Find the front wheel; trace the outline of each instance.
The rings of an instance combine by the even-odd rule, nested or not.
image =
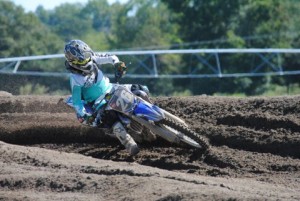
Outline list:
[[[178,136],[183,143],[187,144],[196,148],[200,148],[204,150],[208,150],[210,147],[209,143],[202,137],[196,133],[180,123],[178,123],[172,119],[166,118],[165,118],[156,123],[159,127],[166,129],[171,132]]]

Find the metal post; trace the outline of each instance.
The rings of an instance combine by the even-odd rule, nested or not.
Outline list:
[[[156,62],[155,54],[152,54],[153,68],[154,76],[157,77],[158,77],[157,67]]]
[[[281,63],[281,58],[279,53],[277,53],[277,59],[279,71],[280,75],[283,75],[283,71]]]
[[[13,73],[16,73],[20,65],[21,61],[20,60],[18,61],[17,62],[14,68]]]
[[[218,77],[222,77],[221,67],[219,59],[218,53],[215,53],[216,60],[218,71]]]

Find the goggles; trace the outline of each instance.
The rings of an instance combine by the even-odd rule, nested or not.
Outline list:
[[[72,64],[77,65],[81,65],[79,66],[85,65],[89,62],[91,61],[91,57],[89,58],[88,58],[82,61],[75,60],[71,62]]]

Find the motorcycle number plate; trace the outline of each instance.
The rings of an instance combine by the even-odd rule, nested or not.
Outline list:
[[[134,106],[134,95],[127,91],[128,90],[120,89],[115,92],[109,103],[109,106],[113,109],[120,112],[126,113],[130,111],[131,111]]]

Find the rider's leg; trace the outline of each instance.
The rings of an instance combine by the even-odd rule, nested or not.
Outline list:
[[[149,95],[149,91],[147,87],[147,86],[136,84],[123,84],[122,86],[126,87],[129,90],[136,95],[140,97],[150,103],[152,103],[152,101],[150,99]]]
[[[131,155],[136,155],[139,151],[139,149],[136,143],[132,137],[128,134],[123,126],[120,122],[116,122],[112,127],[113,128],[113,132],[120,141],[122,145],[124,145],[126,149],[130,154]]]

